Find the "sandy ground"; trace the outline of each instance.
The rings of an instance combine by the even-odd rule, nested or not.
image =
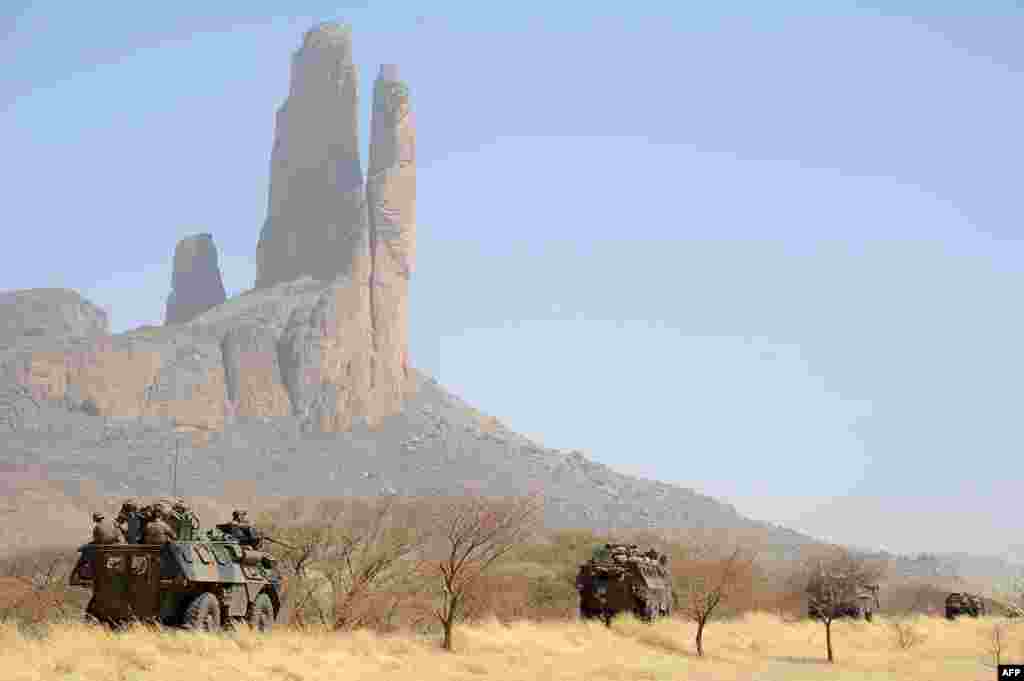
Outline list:
[[[811,622],[785,623],[771,615],[755,614],[734,622],[710,624],[705,635],[705,658],[694,655],[693,624],[667,620],[651,626],[630,620],[616,621],[611,629],[588,623],[487,623],[457,628],[454,653],[441,652],[436,639],[411,636],[380,636],[364,631],[346,634],[283,629],[264,635],[249,631],[212,635],[138,628],[121,634],[79,624],[53,625],[45,635],[20,633],[14,624],[0,625],[0,675],[9,681],[48,680],[105,680],[200,681],[211,679],[310,681],[319,679],[370,680],[501,679],[505,681],[557,679],[576,680],[822,681],[830,679],[909,679],[990,681],[996,675],[990,650],[993,626],[1005,625],[1003,661],[1024,661],[1024,626],[995,618],[949,622],[940,618],[920,618],[910,621],[921,641],[907,650],[899,647],[893,622],[877,617],[874,623],[840,622],[833,627],[836,664],[825,663],[824,627]]]

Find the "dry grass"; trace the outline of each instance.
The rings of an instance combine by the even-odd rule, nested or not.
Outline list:
[[[588,623],[499,623],[493,620],[455,630],[455,654],[441,651],[435,638],[377,635],[364,631],[346,634],[280,628],[266,637],[246,630],[237,634],[207,635],[139,628],[118,634],[79,624],[54,624],[43,634],[23,634],[14,624],[0,625],[0,667],[6,680],[201,680],[208,679],[282,680],[347,679],[383,680],[480,679],[680,680],[913,679],[990,679],[995,672],[985,666],[986,645],[996,618],[951,622],[937,618],[920,618],[912,622],[922,641],[906,650],[899,646],[887,621],[835,623],[836,664],[825,664],[822,626],[808,621],[788,624],[768,614],[751,614],[735,621],[710,625],[705,635],[706,657],[699,660],[692,651],[693,625],[678,621],[662,621],[650,627],[629,619],[616,621],[611,629]],[[1007,638],[1011,657],[1024,659],[1024,627],[1010,626]]]

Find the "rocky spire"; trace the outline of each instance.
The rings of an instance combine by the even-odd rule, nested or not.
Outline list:
[[[362,280],[369,272],[369,239],[358,139],[358,77],[352,59],[351,28],[345,24],[323,23],[306,32],[301,48],[293,54],[289,95],[277,113],[271,166],[267,216],[257,246],[257,289],[307,276],[328,282],[343,274]]]
[[[381,67],[374,89],[368,172],[366,190],[370,228],[372,264],[370,301],[377,367],[374,383],[394,390],[393,398],[400,402],[402,385],[407,367],[409,280],[414,266],[415,246],[415,201],[416,197],[415,130],[407,85],[399,79],[397,66],[389,64]]]
[[[210,233],[203,233],[184,238],[177,244],[174,255],[171,288],[166,305],[165,324],[179,324],[188,322],[210,309],[225,302],[226,295],[219,268],[217,251]]]

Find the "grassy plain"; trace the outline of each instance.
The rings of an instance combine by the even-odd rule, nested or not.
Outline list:
[[[811,681],[879,679],[988,681],[993,678],[992,627],[1002,626],[1003,661],[1024,661],[1024,627],[995,617],[954,621],[922,616],[900,622],[913,628],[917,641],[908,648],[900,647],[895,620],[877,617],[873,623],[841,621],[834,624],[835,664],[824,662],[824,627],[809,621],[786,622],[771,614],[751,613],[735,620],[711,624],[705,635],[706,656],[698,659],[693,650],[694,625],[675,619],[648,625],[626,618],[614,621],[611,629],[592,623],[516,621],[504,625],[493,619],[456,628],[454,653],[440,651],[436,636],[382,635],[363,630],[339,634],[311,627],[304,630],[280,627],[268,635],[245,631],[215,635],[135,628],[121,634],[81,624],[52,624],[28,632],[13,624],[0,624],[0,674],[8,681],[164,681],[230,679],[237,681],[409,680],[413,681],[500,679],[504,681],[575,680]]]

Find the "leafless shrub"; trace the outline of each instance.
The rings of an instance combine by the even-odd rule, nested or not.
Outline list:
[[[697,624],[695,643],[698,656],[703,656],[703,633],[706,625],[719,606],[751,586],[755,562],[754,554],[741,548],[736,548],[725,557],[712,557],[713,549],[709,546],[691,547],[687,561],[673,563],[673,579],[680,613]]]
[[[908,650],[924,642],[925,636],[910,618],[898,619],[889,624],[892,635],[893,645],[900,650]]]
[[[809,557],[795,573],[796,583],[806,585],[807,592],[812,592],[819,618],[825,626],[827,659],[830,663],[834,662],[831,625],[838,618],[844,616],[848,604],[856,599],[859,593],[866,588],[879,582],[886,571],[884,563],[855,556],[844,547],[829,547],[816,556]]]
[[[463,618],[466,606],[471,606],[480,593],[475,591],[488,569],[534,533],[540,521],[541,502],[537,495],[518,498],[489,499],[471,493],[464,497],[441,502],[433,515],[433,537],[440,543],[441,560],[426,560],[422,566],[422,574],[432,581],[439,602],[432,612],[443,629],[442,649],[452,651],[452,632],[455,623]]]
[[[1008,649],[1008,631],[1004,622],[997,622],[988,628],[985,646],[985,665],[994,668],[1003,663],[1003,656]]]
[[[82,612],[81,595],[74,592],[67,584],[68,577],[74,564],[74,557],[59,549],[51,549],[22,554],[10,557],[0,563],[0,620],[11,620],[27,624],[38,624],[54,620],[69,619]]]
[[[316,506],[309,521],[301,524],[305,511],[301,504],[286,504],[267,517],[266,534],[289,545],[279,553],[288,577],[286,600],[288,612],[297,624],[303,625],[311,614],[322,624],[337,629],[351,629],[366,626],[388,626],[400,599],[393,596],[381,615],[378,591],[398,585],[407,577],[413,566],[411,559],[422,545],[425,536],[415,530],[412,521],[413,507],[393,496],[371,500],[349,499],[324,500]]]

